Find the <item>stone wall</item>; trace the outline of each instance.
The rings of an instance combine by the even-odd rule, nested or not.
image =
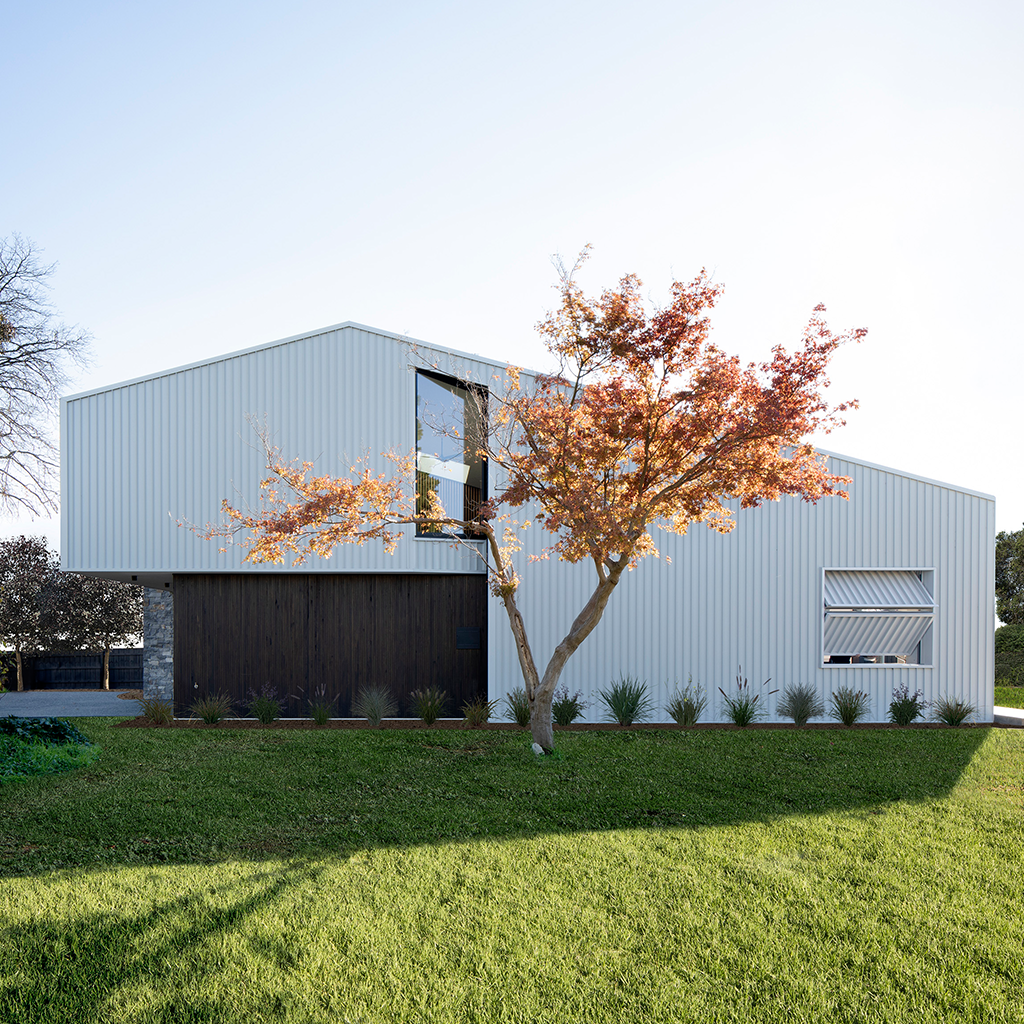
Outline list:
[[[157,697],[173,702],[173,596],[171,591],[146,588],[144,594],[143,694],[145,698]]]

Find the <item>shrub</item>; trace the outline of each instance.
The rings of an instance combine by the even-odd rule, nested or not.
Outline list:
[[[268,725],[279,718],[283,709],[283,702],[277,695],[277,689],[268,681],[258,690],[251,690],[244,705],[250,713],[254,717],[263,725]]]
[[[851,685],[842,685],[831,696],[831,707],[828,713],[830,717],[841,722],[844,726],[851,727],[868,714],[870,702],[866,692],[855,690]]]
[[[588,704],[581,699],[583,691],[575,691],[572,695],[564,685],[561,690],[554,693],[552,704],[552,716],[554,723],[560,726],[568,726],[581,716]]]
[[[994,649],[996,654],[1005,653],[1024,653],[1024,624],[1006,625],[996,628]]]
[[[957,727],[976,714],[977,710],[975,706],[956,697],[941,697],[934,704],[932,716],[933,720],[951,727]]]
[[[892,699],[889,706],[889,721],[898,726],[907,726],[919,717],[928,708],[928,703],[922,700],[922,691],[918,690],[911,695],[908,686],[905,684],[894,689]]]
[[[800,684],[792,687],[785,687],[782,698],[777,705],[777,713],[782,717],[792,718],[798,727],[804,727],[811,718],[823,716],[825,712],[825,706],[815,687],[810,684]]]
[[[1024,652],[1010,651],[1004,651],[995,653],[995,668],[994,675],[996,685],[1014,685],[1019,686],[1024,685]]]
[[[138,699],[141,716],[159,725],[169,724],[174,719],[174,711],[173,702],[167,699],[157,696]]]
[[[667,712],[677,724],[688,727],[694,725],[707,707],[707,696],[698,683],[694,688],[691,675],[685,688],[681,691],[675,690],[666,707]]]
[[[316,725],[326,725],[333,715],[336,698],[327,699],[326,692],[326,685],[321,683],[314,689],[313,694],[308,701],[309,716]]]
[[[524,687],[517,687],[504,698],[506,705],[504,717],[522,727],[529,727],[531,714],[531,706]]]
[[[636,722],[650,719],[653,710],[646,683],[629,676],[622,676],[619,681],[611,684],[608,689],[599,691],[599,697],[606,706],[605,719],[617,722],[620,726],[628,726]]]
[[[12,734],[0,734],[0,785],[24,778],[63,771],[89,764],[99,756],[100,748],[89,741],[58,744],[48,744],[38,741],[25,740]]]
[[[353,713],[357,717],[366,718],[371,727],[376,728],[380,726],[382,719],[392,717],[397,713],[398,706],[389,688],[384,685],[371,685],[360,689],[359,693],[352,706]]]
[[[488,702],[485,697],[479,696],[463,705],[463,726],[471,728],[477,728],[488,722],[492,714],[494,714],[500,701],[496,700]]]
[[[206,724],[210,725],[215,724],[233,714],[233,707],[231,699],[227,696],[222,694],[214,694],[198,700],[191,706],[190,711],[191,715],[198,718]]]
[[[726,694],[719,686],[719,691],[723,696],[726,706],[725,716],[739,727],[745,727],[766,717],[767,713],[761,700],[762,694],[754,692],[746,678],[742,677],[742,670],[740,666],[736,679],[737,687],[735,695]],[[770,683],[770,677],[761,685],[762,689]],[[773,693],[778,691],[769,691],[769,695]]]
[[[444,713],[448,700],[447,692],[432,686],[422,690],[416,689],[409,695],[416,715],[424,721],[428,726],[433,724]]]
[[[51,746],[56,746],[75,743],[84,746],[90,745],[91,741],[73,725],[65,720],[57,718],[28,718],[7,716],[0,719],[0,735],[7,735],[28,743],[40,743]]]

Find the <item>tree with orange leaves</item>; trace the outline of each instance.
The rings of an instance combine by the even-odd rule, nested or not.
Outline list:
[[[861,339],[864,329],[833,335],[816,306],[795,354],[776,347],[767,363],[744,365],[709,342],[709,314],[722,291],[703,272],[691,283],[673,282],[669,305],[649,312],[641,298],[641,282],[631,274],[595,299],[586,297],[574,278],[587,253],[586,249],[570,270],[558,263],[560,303],[537,327],[558,366],[553,373],[530,376],[509,366],[504,394],[489,396],[487,435],[480,439],[480,454],[499,470],[500,486],[470,520],[448,513],[432,490],[417,501],[414,457],[386,452],[395,469],[389,476],[358,465],[348,479],[314,475],[311,463],[287,464],[263,435],[269,472],[259,511],[238,510],[225,501],[226,524],[205,529],[206,537],[246,532],[249,562],[281,561],[288,551],[301,563],[309,553],[327,558],[338,544],[378,539],[392,552],[405,524],[431,530],[485,539],[491,591],[503,601],[515,642],[531,710],[531,733],[544,752],[553,750],[552,699],[566,661],[596,627],[623,573],[657,550],[651,526],[681,534],[700,521],[725,534],[735,525],[727,499],[738,499],[744,509],[791,494],[813,502],[827,495],[843,496],[848,478],[832,476],[806,439],[815,431],[830,432],[855,401],[830,407],[823,398],[828,361],[842,342]],[[514,563],[520,544],[512,513],[519,508],[553,536],[549,552],[572,563],[591,560],[596,576],[592,593],[540,673],[517,602],[520,582]]]

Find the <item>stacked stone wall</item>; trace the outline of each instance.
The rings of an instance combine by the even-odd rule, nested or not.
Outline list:
[[[158,698],[173,701],[173,646],[174,640],[173,617],[173,596],[171,591],[145,588],[144,600],[143,694],[145,698]]]

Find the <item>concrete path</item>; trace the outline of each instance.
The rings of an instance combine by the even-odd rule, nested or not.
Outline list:
[[[994,724],[1001,725],[1024,727],[1024,709],[1010,708],[996,706],[994,709]]]
[[[18,717],[97,717],[104,716],[135,717],[140,707],[136,701],[119,699],[116,691],[64,691],[30,690],[22,692],[8,692],[0,696],[0,717],[10,715]]]

